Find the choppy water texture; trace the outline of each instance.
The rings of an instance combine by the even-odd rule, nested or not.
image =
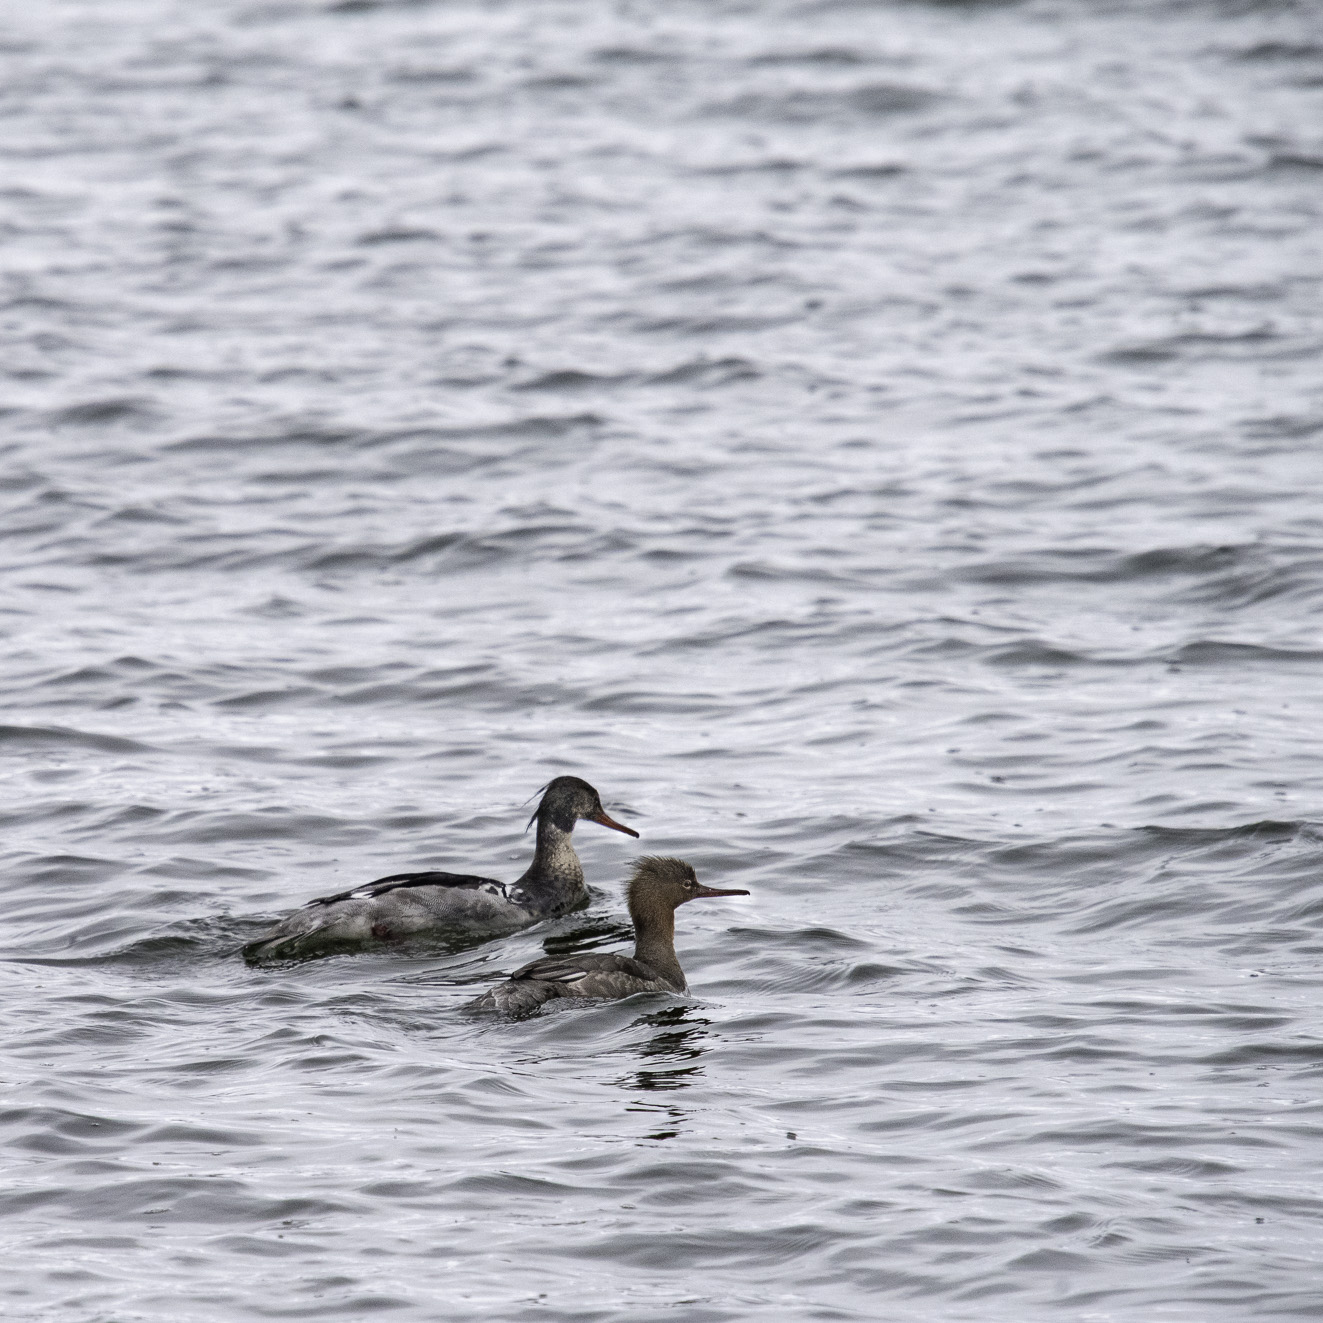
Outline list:
[[[1313,3],[723,3],[47,0],[0,14],[3,283],[3,969],[4,1314],[63,1323],[272,1319],[533,1320],[1192,1320],[1323,1316],[1323,510],[1322,506],[1323,28]],[[694,992],[504,1022],[459,1013],[474,991],[542,951],[611,946],[628,936],[618,886],[634,844],[586,825],[576,835],[595,896],[587,910],[500,942],[248,969],[236,949],[292,905],[406,867],[516,875],[530,851],[522,803],[557,772],[587,776],[648,852],[678,854],[751,898],[682,910],[679,943]]]

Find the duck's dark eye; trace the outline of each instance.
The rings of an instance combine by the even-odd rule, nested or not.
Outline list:
[[[690,878],[685,880],[684,884],[687,889],[696,889],[697,884],[695,879]]]

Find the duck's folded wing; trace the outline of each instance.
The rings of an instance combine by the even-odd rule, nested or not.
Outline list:
[[[510,977],[511,981],[529,980],[558,983],[574,983],[590,974],[623,974],[646,982],[657,980],[657,973],[633,958],[617,954],[589,954],[543,957],[516,970]]]
[[[373,899],[392,891],[409,888],[431,886],[473,890],[480,889],[494,892],[504,896],[507,891],[506,885],[498,881],[473,875],[462,875],[435,871],[391,875],[334,895],[317,898],[308,903],[315,905],[328,905],[352,899]]]

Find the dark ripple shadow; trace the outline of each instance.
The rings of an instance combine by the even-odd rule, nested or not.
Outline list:
[[[1239,667],[1247,663],[1282,664],[1316,664],[1323,659],[1323,649],[1293,649],[1211,639],[1191,641],[1163,658],[1181,666],[1218,666],[1231,665]]]
[[[963,581],[1007,586],[1064,581],[1085,583],[1122,584],[1185,577],[1200,579],[1219,578],[1230,571],[1264,560],[1264,550],[1256,544],[1242,545],[1167,547],[1136,553],[1120,553],[1103,547],[1065,550],[1048,549],[1022,559],[979,562],[950,571],[951,577]]]
[[[750,57],[747,62],[753,68],[803,65],[848,68],[870,63],[877,58],[856,48],[841,46],[817,46],[809,48],[774,51]]]
[[[1298,335],[1285,335],[1267,326],[1247,331],[1230,333],[1186,332],[1118,346],[1099,355],[1100,362],[1120,366],[1159,366],[1180,360],[1213,361],[1272,361],[1300,357],[1313,357],[1318,353],[1321,342]],[[1276,169],[1323,169],[1323,163],[1304,162],[1296,158],[1284,158],[1277,164],[1272,163],[1253,173]]]
[[[111,753],[144,753],[152,751],[150,746],[123,737],[62,727],[37,727],[0,725],[0,745],[26,746],[76,750],[80,749]]]
[[[216,1225],[231,1224],[243,1226],[303,1217],[327,1217],[362,1209],[353,1201],[298,1197],[267,1197],[255,1193],[247,1182],[223,1178],[125,1178],[121,1177],[99,1183],[84,1182],[73,1199],[68,1191],[51,1189],[0,1193],[0,1209],[30,1215],[38,1210],[57,1211],[71,1220],[95,1222],[168,1214],[173,1221]]]
[[[802,124],[845,119],[882,119],[924,110],[943,99],[939,94],[925,88],[889,83],[878,83],[831,91],[814,88],[795,88],[741,93],[723,102],[711,103],[704,108],[704,115],[746,118],[782,124]]]
[[[1233,51],[1232,55],[1236,59],[1253,63],[1282,64],[1304,63],[1318,66],[1323,70],[1323,45],[1307,42],[1297,42],[1278,40],[1259,41],[1249,47]]]

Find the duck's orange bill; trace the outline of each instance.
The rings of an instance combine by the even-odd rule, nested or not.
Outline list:
[[[637,838],[640,833],[628,827],[613,820],[603,811],[600,815],[589,820]]]
[[[749,891],[741,889],[726,890],[713,888],[700,884],[696,893],[696,897],[713,897],[751,895]]]

